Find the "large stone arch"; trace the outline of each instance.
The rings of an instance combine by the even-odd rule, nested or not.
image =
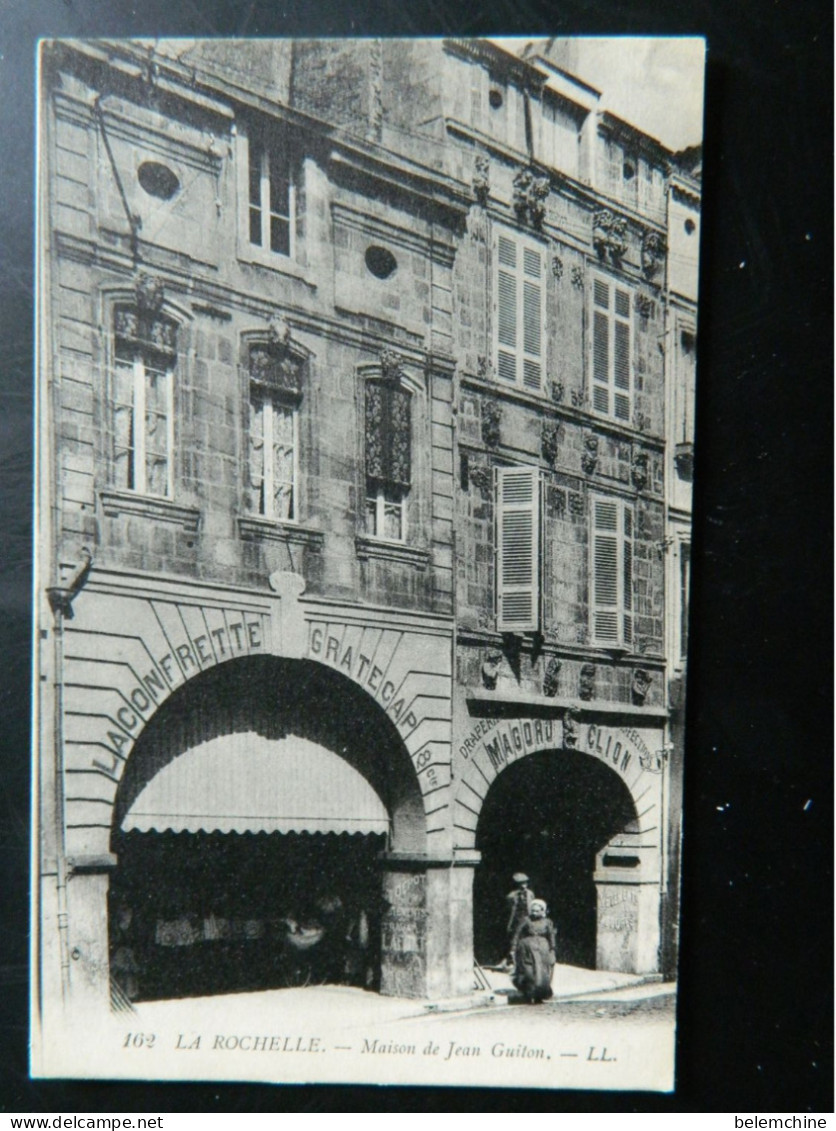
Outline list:
[[[129,755],[115,795],[112,836],[116,836],[129,809],[153,778],[184,752],[205,740],[250,733],[276,740],[291,734],[330,750],[363,776],[384,804],[392,824],[387,847],[394,852],[424,853],[426,846],[426,819],[417,779],[404,743],[391,719],[348,678],[313,661],[264,656],[234,658],[197,675],[171,694],[145,725]]]
[[[465,948],[451,958],[448,944],[450,908],[465,900],[461,868],[451,875],[451,659],[449,618],[343,605],[333,601],[303,598],[304,580],[296,573],[270,576],[271,591],[238,589],[175,578],[132,576],[98,567],[90,571],[64,625],[60,727],[56,735],[67,866],[70,878],[67,888],[68,950],[74,959],[69,980],[74,1001],[100,1001],[108,991],[107,897],[109,872],[119,864],[111,842],[118,791],[136,743],[171,698],[209,670],[231,670],[234,662],[259,660],[298,664],[362,706],[384,739],[396,781],[376,781],[398,811],[399,847],[383,859],[383,896],[389,908],[383,922],[382,991],[413,996],[449,993],[468,981]],[[169,505],[160,518],[175,523],[194,520],[191,512]]]
[[[630,800],[631,816],[596,853],[593,877],[597,892],[597,966],[640,973],[657,971],[664,825],[662,758],[635,727],[610,725],[591,713],[585,719],[572,712],[567,717],[487,718],[478,721],[476,740],[467,742],[459,749],[462,762],[454,800],[454,845],[460,850],[477,849],[477,829],[488,792],[505,771],[532,756],[552,752],[557,759],[564,752],[597,761],[618,779]]]
[[[427,820],[427,843],[418,851],[437,856],[449,852],[450,732],[450,641],[445,628],[416,621],[413,632],[385,612],[367,613],[300,602],[303,580],[294,574],[278,593],[228,591],[218,587],[155,580],[152,588],[97,569],[74,602],[73,617],[65,626],[62,745],[67,855],[72,860],[108,857],[116,793],[132,751],[141,734],[170,697],[206,671],[246,658],[266,657],[307,662],[338,682],[353,686],[359,698],[380,715],[394,745],[407,753],[404,774],[416,778]]]

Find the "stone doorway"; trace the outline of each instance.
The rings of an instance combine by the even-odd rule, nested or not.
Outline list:
[[[507,766],[494,781],[485,798],[476,832],[476,846],[483,856],[474,876],[474,949],[476,961],[484,965],[497,964],[508,951],[506,894],[512,889],[511,874],[525,871],[537,896],[546,900],[557,931],[557,962],[591,968],[599,967],[599,923],[603,910],[599,892],[602,861],[622,860],[616,849],[606,852],[618,835],[636,829],[636,809],[628,789],[618,774],[596,759],[572,749],[535,752]],[[629,866],[618,874],[628,880]]]

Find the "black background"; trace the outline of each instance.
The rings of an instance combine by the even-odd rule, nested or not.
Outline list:
[[[693,0],[688,6],[636,0],[491,1],[369,0],[282,3],[221,0],[8,0],[0,19],[0,556],[0,883],[5,896],[0,974],[2,1106],[11,1111],[398,1111],[832,1111],[832,464],[832,5],[826,0]],[[705,160],[692,607],[677,1092],[671,1096],[561,1092],[54,1082],[28,1081],[26,1068],[29,745],[34,118],[34,53],[36,36],[159,35],[648,34],[706,34],[709,42]]]

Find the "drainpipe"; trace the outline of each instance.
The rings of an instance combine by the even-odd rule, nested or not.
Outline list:
[[[46,592],[54,617],[54,733],[55,737],[54,794],[56,832],[56,886],[62,995],[65,1006],[69,1001],[70,969],[69,930],[67,900],[66,820],[65,811],[64,766],[65,761],[64,738],[64,620],[72,617],[72,601],[85,582],[92,564],[92,556],[88,547],[83,547],[80,559],[66,583],[49,587]]]

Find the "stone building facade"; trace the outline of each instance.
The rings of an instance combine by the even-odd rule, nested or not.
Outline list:
[[[469,992],[475,961],[496,962],[505,948],[504,887],[520,868],[549,902],[561,934],[559,961],[641,973],[658,972],[670,926],[671,814],[665,598],[674,443],[663,339],[672,326],[668,256],[672,154],[599,106],[599,94],[532,50],[524,60],[486,41],[45,43],[41,63],[38,327],[38,964],[43,1002],[97,1003],[116,997],[185,993],[179,954],[203,954],[195,992],[219,992],[218,965],[273,970],[279,929],[305,935],[301,899],[349,920],[369,968],[355,976],[385,993],[431,998]]]

